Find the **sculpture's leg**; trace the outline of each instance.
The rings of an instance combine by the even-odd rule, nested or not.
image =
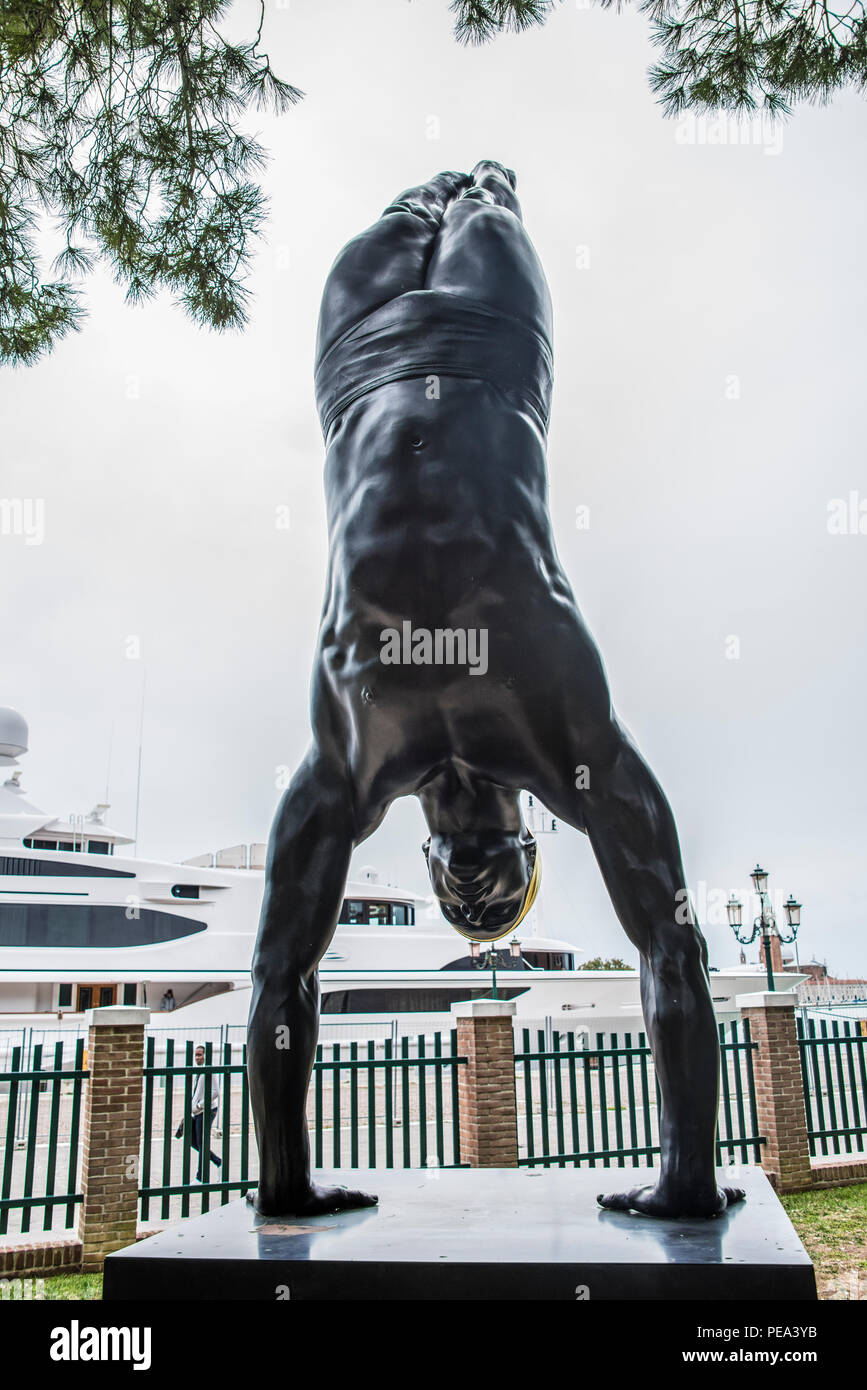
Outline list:
[[[308,1215],[374,1204],[377,1198],[342,1188],[322,1188],[311,1181],[306,1099],[317,1039],[319,1007],[318,963],[329,943],[337,921],[353,845],[351,799],[345,779],[334,765],[321,756],[310,754],[284,795],[273,826],[267,860],[265,892],[252,968],[253,988],[248,1034],[248,1077],[260,1162],[259,1188],[252,1200],[260,1213]]]
[[[744,1196],[741,1189],[718,1187],[715,1172],[715,1133],[717,1124],[719,1059],[718,1035],[707,970],[707,947],[688,904],[684,874],[673,815],[657,781],[624,732],[618,726],[611,757],[589,765],[589,788],[584,794],[584,823],[617,914],[641,957],[641,996],[662,1099],[660,1120],[661,1176],[657,1185],[599,1197],[602,1205],[612,1210],[632,1209],[657,1216],[713,1216]]]
[[[387,206],[378,221],[350,240],[339,253],[329,273],[323,294],[319,318],[316,353],[317,361],[336,339],[379,307],[402,294],[426,288],[427,267],[443,215],[449,205],[470,182],[468,175],[446,171],[432,178],[428,183],[406,190]]]

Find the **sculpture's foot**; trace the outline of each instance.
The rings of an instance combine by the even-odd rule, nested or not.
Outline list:
[[[508,182],[512,190],[516,191],[516,175],[514,171],[493,160],[482,160],[477,163],[473,170],[471,175],[473,183],[477,185],[484,185],[486,180],[493,178],[497,180],[504,179]]]
[[[442,171],[424,184],[403,191],[383,212],[382,216],[391,213],[409,213],[425,217],[438,229],[444,214],[451,203],[459,198],[473,183],[470,175],[453,171]]]
[[[631,1211],[659,1218],[711,1218],[719,1216],[730,1206],[744,1200],[745,1192],[741,1188],[726,1186],[705,1188],[681,1185],[677,1186],[660,1184],[636,1187],[626,1192],[599,1194],[596,1201],[605,1209],[615,1211]]]
[[[478,163],[472,172],[471,185],[460,194],[459,203],[465,201],[479,201],[506,208],[520,218],[521,214],[520,204],[515,191],[516,185],[516,174],[495,161],[485,160]]]
[[[260,1188],[247,1191],[246,1200],[260,1216],[312,1216],[330,1214],[353,1209],[370,1207],[378,1204],[378,1196],[338,1186],[328,1187],[311,1182],[301,1194],[279,1198],[262,1198]]]

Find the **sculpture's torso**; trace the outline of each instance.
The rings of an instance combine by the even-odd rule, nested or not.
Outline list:
[[[555,551],[548,510],[545,435],[530,408],[486,382],[442,377],[439,399],[427,399],[425,379],[393,382],[361,397],[344,412],[329,435],[325,471],[329,534],[329,571],[314,689],[314,719],[321,734],[335,720],[354,731],[348,740],[354,782],[364,800],[379,800],[374,783],[414,791],[447,763],[463,763],[483,777],[497,776],[525,786],[528,757],[514,729],[529,724],[527,703],[538,709],[541,681],[551,690],[551,662],[574,641],[578,610]],[[485,629],[488,671],[474,679],[466,665],[383,665],[383,632],[409,621],[414,629]]]
[[[380,629],[408,617],[420,625],[478,625],[484,616],[503,623],[503,604],[531,594],[551,599],[557,579],[569,593],[556,556],[548,512],[544,435],[530,412],[497,388],[476,380],[442,379],[440,400],[426,400],[424,380],[394,382],[366,395],[346,411],[329,440],[325,474],[328,511],[330,560],[324,636],[341,644],[372,641],[378,652]]]

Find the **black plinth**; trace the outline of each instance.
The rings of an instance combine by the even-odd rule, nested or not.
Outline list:
[[[763,1172],[741,1168],[737,1181],[747,1189],[747,1201],[714,1220],[659,1221],[630,1214],[603,1212],[595,1202],[597,1192],[653,1178],[647,1169],[463,1169],[459,1170],[348,1171],[316,1177],[379,1193],[378,1208],[315,1218],[261,1219],[241,1200],[180,1223],[106,1259],[104,1299],[213,1300],[502,1300],[815,1300],[816,1291],[812,1264]]]

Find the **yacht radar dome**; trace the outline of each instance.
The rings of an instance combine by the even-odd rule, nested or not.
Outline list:
[[[14,765],[19,756],[28,751],[28,725],[22,716],[15,710],[9,707],[0,707],[0,765]]]

